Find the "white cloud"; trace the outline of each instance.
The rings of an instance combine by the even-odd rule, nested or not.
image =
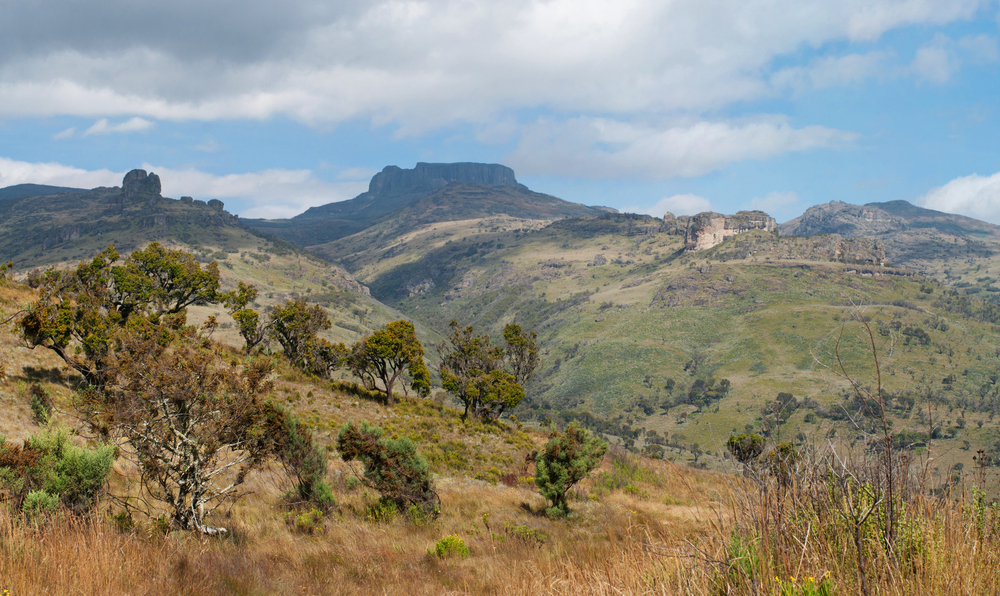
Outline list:
[[[331,183],[318,179],[311,170],[272,169],[255,172],[220,176],[192,169],[174,169],[145,164],[141,168],[160,176],[163,195],[170,197],[190,196],[203,199],[238,199],[249,207],[240,211],[240,215],[246,217],[280,218],[293,216],[311,207],[351,198],[367,190],[367,181]],[[0,157],[0,188],[23,183],[41,184],[89,189],[100,186],[120,186],[125,173],[106,170],[91,171],[55,163],[36,163],[17,161]]]
[[[824,57],[816,59],[807,67],[791,67],[780,70],[772,76],[771,81],[777,88],[790,88],[797,92],[809,89],[821,89],[836,86],[843,86],[859,83],[871,78],[880,78],[888,76],[892,70],[890,63],[893,56],[890,52],[874,51],[866,54],[852,54],[836,57]]]
[[[76,127],[71,127],[64,130],[54,135],[53,138],[55,140],[59,140],[63,139],[72,138],[76,131]]]
[[[459,122],[486,124],[511,111],[545,108],[563,114],[599,114],[624,119],[639,113],[705,112],[735,102],[774,95],[769,72],[776,58],[837,42],[875,40],[891,29],[918,24],[937,25],[973,17],[986,0],[676,0],[512,0],[500,3],[462,2],[457,0],[287,1],[277,8],[260,2],[251,10],[234,10],[230,3],[160,3],[137,1],[140,10],[158,24],[139,33],[129,27],[116,3],[82,5],[58,0],[54,3],[17,3],[6,7],[0,32],[0,115],[140,116],[159,120],[266,119],[280,114],[308,123],[334,123],[357,118],[397,126],[404,136]],[[820,64],[806,77],[823,86],[870,75],[877,53]],[[945,77],[939,49],[927,48],[914,65],[931,82]],[[504,131],[487,126],[482,133],[489,138]]]
[[[919,206],[949,213],[961,214],[995,224],[1000,225],[1000,172],[989,176],[971,175],[954,179],[942,186],[933,189],[915,202]]]
[[[954,44],[952,40],[943,34],[936,34],[932,41],[918,49],[910,68],[913,74],[919,80],[937,84],[942,84],[948,82],[952,76],[960,67],[961,63],[954,50]]]
[[[153,123],[142,118],[134,117],[119,124],[111,125],[105,117],[96,122],[81,135],[84,137],[95,135],[115,134],[122,133],[144,132],[153,127]]]
[[[633,213],[646,214],[662,218],[667,212],[676,215],[692,215],[704,212],[712,211],[712,205],[708,199],[694,194],[680,194],[662,198],[653,205],[646,207],[626,207],[623,211]]]
[[[20,184],[28,183],[89,189],[101,186],[113,186],[120,185],[124,174],[112,172],[106,169],[94,171],[90,171],[54,163],[34,163],[18,161],[0,157],[0,188]]]
[[[762,117],[745,123],[707,122],[661,127],[594,118],[581,118],[565,122],[540,121],[524,129],[518,146],[503,161],[523,175],[547,174],[591,178],[639,176],[654,179],[698,176],[722,168],[731,163],[752,159],[763,159],[788,152],[816,148],[845,146],[856,138],[857,134],[816,126],[795,129],[779,118]]]
[[[160,176],[163,196],[179,197],[185,195],[196,198],[239,199],[250,206],[239,211],[242,218],[285,218],[294,216],[313,206],[349,199],[367,190],[367,181],[361,182],[356,181],[333,183],[319,179],[312,170],[271,169],[254,172],[218,176],[193,169],[174,169],[145,164],[141,167]]]

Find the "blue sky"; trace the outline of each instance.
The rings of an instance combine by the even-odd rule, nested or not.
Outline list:
[[[0,187],[27,182],[83,187],[118,184],[127,170],[140,166],[160,174],[166,195],[225,200],[228,209],[247,217],[285,217],[365,191],[371,175],[386,165],[460,161],[498,162],[511,166],[529,188],[579,202],[657,215],[762,208],[784,222],[816,203],[903,200],[1000,224],[1000,58],[997,2],[974,0],[642,0],[374,1],[198,1],[0,2]]]

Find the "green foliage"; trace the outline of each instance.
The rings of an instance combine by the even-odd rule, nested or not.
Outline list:
[[[569,489],[585,477],[600,464],[608,447],[607,443],[594,436],[574,423],[570,423],[564,433],[555,432],[544,448],[536,457],[536,466],[535,481],[542,495],[551,502],[553,508],[565,514],[569,511],[566,496]]]
[[[448,347],[442,349],[440,371],[443,387],[461,400],[465,406],[464,417],[498,419],[506,409],[516,407],[526,396],[521,386],[533,373],[538,364],[536,337],[534,332],[526,333],[516,324],[508,324],[503,331],[507,347],[493,346],[488,335],[475,335],[472,325],[460,329],[457,321],[451,321],[452,334]]]
[[[227,307],[239,330],[240,335],[244,338],[246,354],[251,353],[253,349],[267,340],[272,321],[262,322],[260,316],[254,309],[250,308],[250,304],[256,299],[258,292],[255,286],[240,281],[237,288],[223,297],[223,301]]]
[[[30,348],[39,346],[52,350],[92,386],[102,388],[106,381],[105,374],[115,335],[125,328],[150,335],[158,333],[165,339],[182,323],[186,306],[212,303],[218,301],[219,272],[215,262],[203,269],[190,253],[165,248],[154,242],[144,250],[135,251],[119,265],[120,256],[113,244],[89,261],[80,262],[76,270],[63,272],[50,268],[38,280],[40,297],[18,322],[22,338]]]
[[[397,320],[389,323],[374,333],[363,338],[353,346],[346,358],[347,365],[355,376],[360,377],[368,390],[378,390],[384,393],[388,404],[394,404],[393,386],[403,373],[407,372],[411,379],[410,387],[423,396],[428,395],[430,390],[430,374],[424,362],[424,350],[416,336],[413,323],[403,320]]]
[[[31,396],[29,405],[32,412],[32,416],[36,423],[40,425],[48,424],[51,416],[53,405],[52,400],[48,392],[37,383],[33,383],[29,390]]]
[[[89,508],[103,488],[117,452],[115,445],[101,445],[93,449],[75,446],[69,440],[68,431],[51,429],[31,437],[21,447],[0,441],[0,485],[12,491],[15,497],[15,504],[23,508],[27,497],[33,492],[44,492],[47,497],[37,496],[33,498],[42,500],[52,498],[71,510],[79,512]]]
[[[336,501],[326,480],[327,458],[326,452],[315,444],[312,432],[307,425],[290,412],[276,405],[270,405],[268,409],[269,426],[279,429],[275,441],[274,450],[285,468],[295,480],[293,495],[298,500],[311,503],[325,510],[336,505]]]
[[[322,529],[324,521],[324,514],[322,510],[316,509],[312,509],[294,517],[294,527],[297,531],[309,534],[313,534],[317,531]]]
[[[55,512],[59,505],[59,496],[50,494],[44,490],[35,490],[28,493],[22,506],[22,511],[25,516],[30,519],[34,519],[43,515]]]
[[[469,556],[470,552],[462,539],[456,535],[448,535],[439,540],[434,547],[434,554],[441,559],[454,555],[464,558]]]
[[[758,458],[762,454],[764,446],[764,438],[753,433],[745,433],[743,434],[730,436],[726,444],[727,450],[732,454],[734,458],[745,466],[749,465]]]
[[[343,344],[332,344],[328,341],[318,337],[318,332],[331,329],[331,323],[327,314],[319,305],[309,306],[304,300],[292,300],[281,306],[272,307],[270,314],[270,333],[281,345],[286,356],[293,366],[310,373],[326,377],[342,363],[347,350]],[[247,324],[253,323],[251,315],[247,315]]]
[[[417,453],[414,443],[408,437],[396,440],[384,437],[381,429],[365,422],[359,425],[349,422],[341,428],[337,438],[337,448],[345,462],[359,460],[364,466],[364,480],[385,498],[393,502],[398,510],[406,510],[412,505],[417,505],[429,513],[436,513],[440,505],[439,499],[430,486],[430,468],[426,460]]]

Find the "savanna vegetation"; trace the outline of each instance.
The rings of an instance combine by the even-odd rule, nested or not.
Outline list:
[[[715,456],[727,473],[696,469],[650,447],[671,447],[675,440],[580,416],[582,425],[558,417],[529,427],[510,415],[541,366],[546,341],[516,323],[504,329],[504,346],[455,322],[440,351],[440,388],[435,388],[413,323],[392,320],[351,345],[330,340],[328,311],[293,299],[265,310],[253,305],[257,292],[247,284],[223,292],[216,269],[177,251],[153,245],[124,259],[112,249],[70,271],[42,273],[32,290],[5,277],[0,284],[0,309],[9,326],[0,333],[0,383],[11,425],[0,447],[0,485],[7,503],[0,507],[0,587],[13,593],[230,594],[759,594],[992,593],[1000,579],[1000,510],[985,490],[996,470],[986,445],[969,470],[939,469],[944,437],[934,404],[894,388],[890,354],[899,349],[925,350],[941,339],[940,330],[924,325],[931,343],[875,317],[848,305],[839,310],[826,351],[816,356],[851,394],[839,408],[785,391],[772,393],[747,411],[758,423],[736,430]],[[719,376],[714,358],[694,349],[669,382],[644,377],[655,410],[708,412],[736,394],[744,375]],[[228,309],[243,341],[231,346],[211,339],[220,321],[189,325],[188,308],[200,303]],[[790,424],[807,415],[841,424],[852,433],[791,437]],[[901,436],[900,419],[928,407],[926,436]],[[987,386],[977,403],[987,403],[994,390]]]

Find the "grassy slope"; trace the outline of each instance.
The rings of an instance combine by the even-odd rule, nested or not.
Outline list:
[[[0,537],[9,547],[0,554],[0,582],[13,593],[124,593],[437,594],[453,588],[473,593],[526,593],[560,577],[570,591],[642,585],[648,571],[677,582],[683,575],[680,566],[661,567],[657,557],[642,555],[641,540],[685,540],[704,536],[727,488],[723,476],[619,454],[573,493],[574,518],[567,522],[552,521],[537,513],[544,505],[523,462],[526,453],[545,438],[541,432],[517,429],[513,423],[483,425],[460,420],[459,412],[424,399],[404,399],[391,410],[361,393],[341,390],[338,385],[300,376],[279,361],[273,398],[287,404],[313,427],[317,440],[331,450],[337,429],[348,420],[368,420],[383,427],[391,436],[411,436],[431,463],[444,512],[439,520],[415,523],[402,515],[379,520],[370,513],[378,495],[356,485],[351,467],[331,457],[329,472],[338,505],[313,525],[297,524],[302,512],[282,506],[281,495],[290,482],[274,464],[251,478],[249,496],[212,522],[232,529],[232,539],[205,542],[191,535],[160,536],[143,517],[134,531],[120,534],[104,514],[116,511],[113,501],[102,505],[88,523],[62,517],[35,531],[0,507]],[[15,443],[40,430],[30,418],[26,385],[36,381],[54,397],[56,423],[75,426],[70,396],[77,380],[50,351],[21,349],[8,331],[0,332],[0,356],[9,377],[0,384],[1,433]],[[473,551],[471,559],[440,559],[427,553],[441,537],[459,535]],[[8,316],[34,296],[29,290],[0,287],[0,314]],[[128,466],[116,465],[111,484],[112,493],[130,489],[136,478]],[[634,562],[584,584],[578,573],[591,577],[604,562],[626,556]],[[511,488],[495,482],[503,472],[522,479]],[[238,353],[220,345],[234,360]]]
[[[927,422],[921,415],[931,394],[931,421],[940,428],[941,471],[958,462],[970,468],[976,447],[989,448],[998,437],[979,392],[984,386],[995,395],[990,377],[1000,366],[994,346],[1000,338],[996,327],[949,310],[948,289],[903,270],[832,262],[825,238],[781,239],[755,231],[701,254],[681,254],[682,238],[657,232],[655,221],[618,218],[619,224],[570,219],[535,232],[504,230],[502,226],[481,227],[477,220],[408,236],[389,258],[377,259],[385,250],[361,251],[342,260],[357,266],[355,274],[386,302],[440,330],[452,317],[496,334],[504,323],[515,321],[538,331],[544,354],[543,368],[529,389],[530,403],[518,409],[518,416],[557,417],[561,411],[588,411],[620,424],[652,430],[682,449],[667,452],[691,461],[693,448],[716,453],[732,432],[761,431],[761,409],[781,391],[813,400],[828,410],[845,405],[848,385],[836,372],[834,346],[844,323],[850,320],[849,300],[861,305],[876,325],[899,324],[888,336],[876,335],[883,349],[891,339],[897,342],[886,364],[886,389],[913,397],[919,406],[895,412],[897,429],[927,432]],[[730,379],[733,389],[724,400],[699,409],[691,405],[662,406],[698,378]],[[819,442],[833,427],[846,437],[857,434],[846,422],[820,418],[816,424],[803,422],[810,409],[799,409],[779,431],[786,440],[801,434]],[[854,339],[857,329],[849,326],[841,351],[849,373],[867,381],[873,373],[861,345]],[[907,327],[920,327],[932,338],[926,347],[899,332]],[[696,356],[704,361],[699,370],[686,372],[683,365]],[[669,378],[679,386],[671,393],[664,387]],[[594,265],[599,254],[607,263]],[[954,384],[941,384],[954,374]]]
[[[709,472],[617,452],[609,455],[598,471],[572,491],[572,517],[554,521],[537,513],[544,505],[519,461],[530,447],[544,440],[544,433],[518,430],[511,422],[486,426],[461,422],[457,412],[427,400],[405,399],[393,409],[283,368],[280,362],[274,395],[312,423],[321,444],[330,444],[334,429],[347,419],[375,421],[396,436],[412,436],[433,464],[435,489],[441,497],[442,513],[437,520],[412,520],[403,515],[375,517],[371,512],[377,496],[353,482],[354,472],[333,457],[328,468],[338,506],[318,517],[281,504],[290,480],[275,465],[253,475],[247,487],[254,492],[209,522],[231,529],[226,539],[206,539],[183,533],[162,534],[142,516],[133,529],[121,531],[109,517],[118,507],[109,499],[85,519],[61,513],[40,523],[26,523],[0,506],[0,583],[13,594],[388,594],[393,595],[456,594],[776,594],[826,577],[837,594],[861,593],[848,527],[834,511],[819,519],[812,516],[824,503],[801,501],[811,493],[748,483],[736,476]],[[868,540],[868,579],[876,593],[989,594],[1000,579],[997,557],[1000,525],[996,510],[961,509],[945,501],[916,501],[909,509],[896,564],[880,551],[875,533]],[[0,335],[0,354],[11,377],[0,385],[3,431],[13,438],[38,430],[26,421],[22,383],[36,379],[55,395],[59,421],[73,424],[68,397],[72,381],[50,353],[17,348],[8,332]],[[468,558],[434,556],[432,547],[445,536],[458,536],[470,550]],[[24,289],[0,288],[0,311],[7,313],[33,296]],[[515,486],[494,485],[474,477],[491,478],[491,466],[524,478]],[[135,482],[134,471],[116,465],[110,490],[119,492]],[[773,508],[776,498],[806,515],[792,515]]]

